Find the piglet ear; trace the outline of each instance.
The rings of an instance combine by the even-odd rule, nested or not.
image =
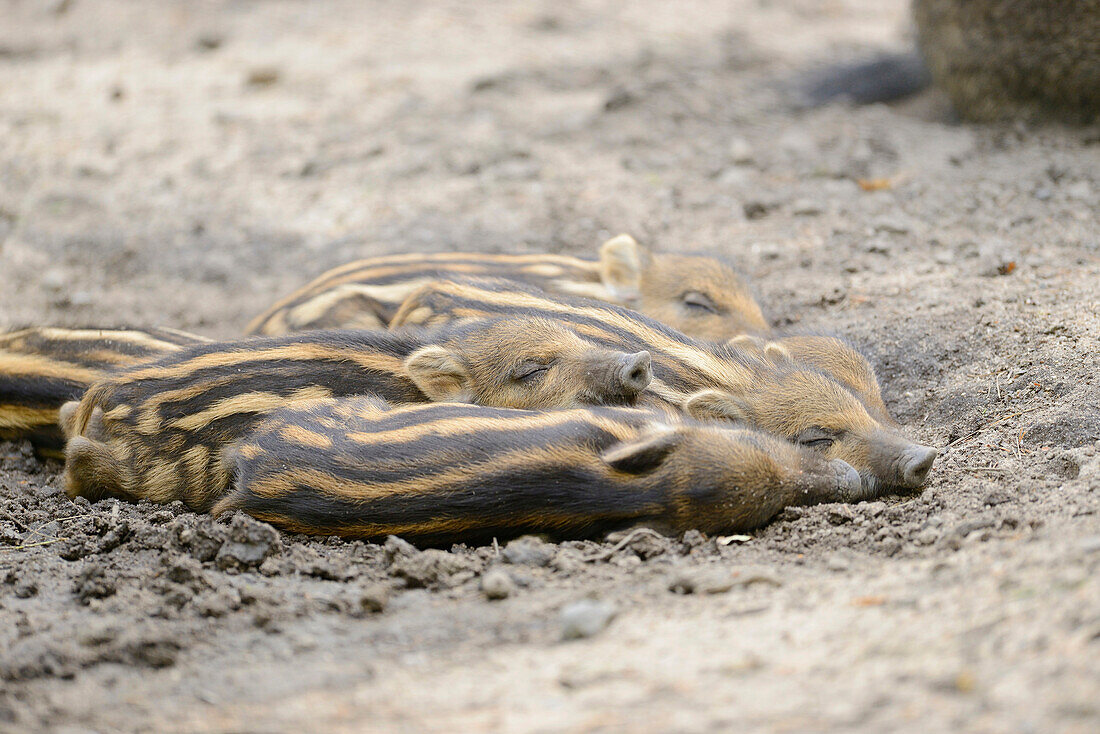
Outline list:
[[[630,235],[621,234],[603,243],[600,249],[599,266],[601,281],[615,299],[623,301],[630,301],[639,298],[642,275],[647,263],[648,255],[642,246]]]
[[[746,334],[741,334],[730,339],[726,342],[726,346],[735,349],[746,351],[759,352],[764,346],[764,340],[759,337]]]
[[[419,389],[433,402],[460,401],[468,401],[471,377],[463,365],[450,351],[439,345],[428,345],[414,352],[405,360],[404,367],[406,372]]]
[[[748,404],[740,397],[728,392],[716,390],[702,390],[687,397],[682,405],[682,409],[693,418],[703,421],[721,421],[752,422],[752,411]]]
[[[615,470],[633,474],[642,474],[656,469],[680,443],[680,435],[673,431],[665,431],[647,435],[635,440],[617,444],[608,449],[601,454],[601,459]]]
[[[59,415],[58,422],[66,438],[71,438],[75,436],[78,431],[76,422],[77,420],[79,405],[79,401],[70,401],[63,404],[59,410]]]
[[[793,362],[793,358],[787,347],[775,341],[768,343],[764,348],[764,353],[767,359],[771,362],[778,365],[788,364]]]

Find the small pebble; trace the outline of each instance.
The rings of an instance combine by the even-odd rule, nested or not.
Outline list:
[[[481,590],[487,599],[494,600],[504,599],[510,596],[515,590],[515,585],[508,573],[499,568],[495,568],[487,572],[481,579]]]
[[[908,222],[896,217],[880,217],[873,225],[876,231],[894,234],[906,234],[910,232],[911,226]]]
[[[1085,180],[1079,180],[1065,187],[1065,194],[1070,198],[1080,200],[1086,200],[1091,198],[1093,193],[1092,188],[1089,182]]]
[[[828,510],[826,516],[829,522],[834,525],[839,525],[852,522],[855,516],[851,507],[846,505],[839,505]]]
[[[732,574],[728,568],[704,568],[702,569],[684,569],[673,574],[670,578],[667,589],[676,593],[685,594],[701,593],[710,594],[716,594],[725,592],[732,588],[735,582]]]
[[[503,550],[501,555],[506,563],[518,565],[547,566],[553,558],[556,552],[556,547],[535,536],[523,536],[508,543]]]
[[[928,528],[920,532],[915,539],[918,544],[926,546],[934,544],[939,539],[940,535],[938,531],[932,528]]]
[[[384,611],[389,601],[390,593],[390,587],[384,583],[374,583],[364,586],[358,595],[358,602],[361,611],[369,613],[379,613]]]
[[[750,164],[754,162],[754,152],[753,148],[749,142],[743,138],[738,137],[733,139],[730,143],[729,150],[730,158],[735,164],[742,165]]]
[[[249,72],[246,78],[246,85],[256,87],[263,87],[270,86],[279,81],[280,73],[278,69],[274,67],[257,67]]]
[[[414,556],[419,552],[412,544],[399,537],[390,535],[392,536],[388,536],[383,547],[384,556],[387,563],[393,563],[395,559]]]
[[[778,515],[777,520],[787,522],[797,521],[803,517],[805,513],[804,509],[800,507],[787,507]]]
[[[563,640],[586,638],[596,635],[608,626],[617,613],[616,607],[608,602],[588,598],[569,604],[562,609],[560,614],[561,634]]]
[[[808,199],[799,199],[792,203],[791,211],[795,216],[817,216],[823,213],[823,208],[819,203]]]
[[[1095,553],[1100,552],[1100,535],[1089,537],[1081,541],[1080,548],[1086,553]]]

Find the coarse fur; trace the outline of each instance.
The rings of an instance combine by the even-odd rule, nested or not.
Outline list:
[[[561,325],[537,318],[505,318],[420,332],[324,331],[277,338],[258,338],[198,345],[94,384],[78,404],[64,407],[61,421],[70,439],[65,470],[66,490],[72,496],[99,497],[106,493],[154,501],[182,500],[195,509],[208,509],[229,483],[218,457],[266,414],[299,400],[361,394],[377,396],[397,403],[455,400],[510,407],[555,408],[589,404],[629,404],[649,381],[649,354],[629,355],[589,343]]]
[[[759,432],[698,423],[679,415],[649,410],[605,408],[536,412],[453,404],[388,407],[370,399],[350,398],[316,401],[272,414],[226,456],[235,479],[234,488],[213,510],[217,514],[239,510],[292,531],[370,538],[398,535],[420,543],[447,544],[537,532],[562,537],[584,537],[641,521],[677,533],[693,528],[708,532],[750,530],[766,523],[786,506],[852,500],[860,496],[860,481],[854,469]]]
[[[187,346],[208,341],[201,337],[172,329],[81,328],[33,327],[0,334],[0,439],[29,439],[41,456],[63,457],[64,437],[58,423],[58,410],[68,401],[77,400],[89,386],[114,372],[147,362]]]
[[[394,327],[474,321],[481,318],[523,314],[558,319],[584,337],[611,348],[648,351],[652,355],[653,381],[642,397],[643,404],[675,406],[700,419],[742,422],[821,451],[828,458],[842,459],[859,470],[870,492],[884,492],[892,488],[915,488],[924,482],[935,458],[936,450],[910,442],[887,415],[879,393],[864,385],[864,394],[878,395],[879,405],[869,407],[854,390],[823,370],[836,360],[834,350],[822,349],[816,340],[793,341],[791,345],[822,364],[796,362],[783,346],[705,342],[691,338],[640,313],[606,303],[547,294],[531,286],[486,278],[428,284],[409,297],[393,320]]]
[[[867,358],[851,345],[839,337],[822,334],[796,333],[773,333],[766,336],[742,335],[729,341],[730,346],[753,353],[778,363],[788,362],[799,363],[822,371],[853,392],[877,419],[888,425],[897,425],[886,406],[882,397],[881,387],[873,367]]]
[[[329,271],[272,306],[249,325],[247,333],[273,335],[316,329],[351,328],[386,328],[406,297],[424,284],[461,277],[494,277],[529,284],[552,293],[581,296],[627,305],[697,337],[721,340],[746,332],[768,329],[768,324],[744,281],[729,267],[711,257],[653,253],[628,235],[619,235],[601,245],[598,262],[551,254],[514,255],[463,253],[392,255],[353,262]]]

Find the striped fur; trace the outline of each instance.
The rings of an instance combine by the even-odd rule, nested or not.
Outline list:
[[[265,311],[250,324],[247,333],[273,335],[316,329],[347,328],[386,328],[404,299],[419,287],[434,281],[465,277],[495,277],[529,284],[552,293],[581,296],[628,305],[696,336],[720,340],[748,332],[764,331],[769,327],[748,288],[736,273],[715,259],[707,257],[651,253],[625,234],[603,244],[598,262],[558,255],[499,255],[475,253],[419,254],[393,255],[358,261],[330,270]]]
[[[239,510],[292,531],[373,538],[394,534],[431,545],[467,542],[534,532],[579,538],[639,521],[677,532],[695,528],[708,532],[752,529],[767,522],[788,505],[852,500],[861,486],[855,470],[843,462],[830,461],[762,433],[701,424],[679,416],[651,410],[605,408],[536,412],[444,403],[391,408],[371,399],[353,398],[301,404],[273,414],[248,435],[227,457],[235,477],[234,489],[214,509],[215,514]]]
[[[70,438],[66,454],[66,483],[68,494],[94,497],[109,494],[160,501],[180,499],[196,509],[207,509],[229,484],[219,454],[264,415],[295,401],[366,393],[399,403],[454,399],[508,407],[550,408],[589,404],[631,403],[648,381],[649,355],[628,355],[595,346],[558,324],[535,318],[511,318],[416,333],[336,331],[198,345],[94,384],[74,409],[65,406],[63,421]],[[643,379],[626,386],[621,375],[644,367]]]
[[[873,367],[866,357],[845,341],[835,336],[819,334],[789,334],[775,333],[768,337],[744,335],[729,340],[728,344],[735,349],[746,351],[779,362],[790,361],[803,364],[825,373],[853,392],[877,419],[888,425],[895,426],[896,422],[889,412],[882,397],[881,388]]]
[[[861,471],[869,494],[897,487],[908,488],[922,484],[928,473],[905,469],[935,450],[909,442],[891,420],[870,408],[849,388],[818,368],[784,357],[784,349],[747,349],[737,343],[718,344],[693,339],[642,314],[615,305],[548,294],[530,286],[497,279],[470,279],[426,285],[408,298],[393,319],[393,327],[470,323],[480,318],[523,315],[543,317],[564,322],[582,336],[610,348],[648,351],[652,356],[653,381],[643,397],[643,403],[674,405],[701,419],[744,422],[822,451],[827,457],[844,460]]]
[[[204,342],[204,338],[171,329],[80,329],[37,327],[0,334],[0,439],[30,439],[40,454],[56,457],[63,456],[64,438],[58,424],[58,411],[65,402],[78,399],[90,385],[113,372],[146,362],[184,347]]]

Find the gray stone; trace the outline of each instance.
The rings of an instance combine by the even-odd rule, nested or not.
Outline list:
[[[750,164],[754,162],[754,150],[750,143],[743,138],[737,137],[731,140],[729,147],[729,152],[730,158],[735,164],[742,165]]]
[[[410,587],[455,586],[472,577],[479,567],[479,563],[467,557],[436,549],[428,549],[413,556],[402,558],[394,562],[390,568],[390,574],[405,579]]]
[[[502,557],[506,563],[518,565],[547,566],[553,558],[556,552],[556,547],[535,536],[523,536],[508,543],[502,551]]]
[[[488,571],[481,579],[481,591],[488,599],[493,600],[505,599],[511,595],[515,590],[515,584],[507,572],[499,568],[495,568]]]
[[[273,527],[242,514],[236,514],[231,521],[228,538],[219,550],[215,559],[215,565],[221,570],[243,570],[258,567],[267,557],[281,550],[281,543],[278,533]]]
[[[561,610],[560,617],[562,639],[566,640],[592,637],[600,632],[608,626],[617,613],[616,607],[608,602],[590,599],[584,599],[567,605]]]
[[[826,513],[826,517],[832,525],[839,525],[852,522],[856,515],[850,506],[844,505],[839,505],[834,507],[829,508]]]
[[[796,199],[791,206],[791,213],[797,216],[817,216],[823,213],[824,209],[818,202],[808,199]]]

